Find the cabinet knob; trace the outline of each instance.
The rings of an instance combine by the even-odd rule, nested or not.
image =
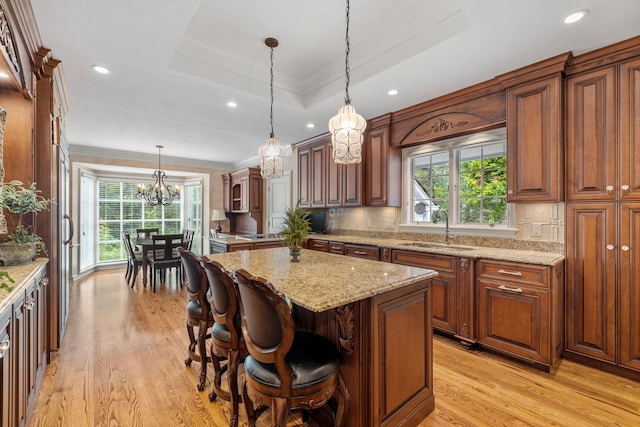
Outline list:
[[[628,191],[629,189],[629,185],[624,184],[624,185],[621,186],[621,189],[624,191]]]
[[[34,300],[29,300],[31,301],[25,301],[23,304],[23,308],[26,310],[32,310],[34,305]]]
[[[622,247],[621,245],[621,250],[624,251],[629,251],[630,248],[628,247],[630,246],[624,245]]]
[[[507,194],[511,194],[509,195],[513,194],[513,190],[510,190],[510,188],[507,192]]]
[[[606,247],[607,250],[612,250],[614,249],[614,245],[608,244]]]
[[[4,354],[10,347],[10,340],[0,341],[0,358],[1,360],[4,356]]]
[[[609,192],[613,191],[614,187],[612,185],[608,185],[607,187],[606,185],[606,190]]]

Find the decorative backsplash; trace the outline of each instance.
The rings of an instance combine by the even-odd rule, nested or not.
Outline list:
[[[456,243],[479,246],[532,250],[550,251],[563,253],[565,240],[565,207],[563,203],[538,203],[534,204],[515,204],[515,225],[517,229],[514,239],[495,238],[457,235]],[[412,233],[401,232],[399,226],[401,218],[401,209],[392,207],[378,208],[363,207],[361,208],[335,208],[327,209],[327,232],[335,234],[351,234],[371,237],[390,238],[425,241],[441,241],[441,234]]]

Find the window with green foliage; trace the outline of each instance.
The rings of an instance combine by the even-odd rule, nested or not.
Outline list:
[[[485,134],[428,144],[404,150],[405,182],[405,200],[410,200],[405,206],[404,216],[407,223],[427,225],[444,221],[443,209],[447,211],[451,227],[459,226],[472,227],[479,226],[508,227],[510,218],[506,197],[507,184],[506,143],[503,130]]]
[[[128,233],[135,238],[137,228],[159,228],[161,233],[181,233],[181,204],[175,202],[167,206],[159,206],[151,207],[136,197],[137,191],[137,183],[106,180],[98,180],[98,262],[108,262],[126,259],[126,254],[122,242],[122,233]]]

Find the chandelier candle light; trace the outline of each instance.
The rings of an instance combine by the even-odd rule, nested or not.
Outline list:
[[[355,108],[351,104],[349,93],[350,74],[349,61],[350,46],[349,31],[349,13],[350,11],[349,0],[346,1],[346,30],[345,81],[346,85],[345,96],[345,105],[340,108],[337,115],[331,118],[329,122],[329,127],[333,148],[332,155],[335,163],[342,164],[347,164],[360,163],[362,159],[361,150],[362,150],[363,134],[367,124],[366,120],[356,112]]]
[[[270,48],[270,130],[270,136],[266,141],[264,145],[260,147],[259,151],[261,175],[264,178],[277,178],[282,176],[284,171],[284,156],[285,150],[274,136],[273,123],[273,100],[274,96],[273,85],[273,49],[279,45],[278,40],[274,38],[266,38],[264,44]]]
[[[160,150],[165,147],[161,145],[155,145],[158,149],[158,168],[152,175],[156,182],[152,186],[148,188],[142,183],[138,184],[137,193],[137,199],[144,199],[149,206],[156,206],[160,204],[164,206],[171,204],[175,200],[179,200],[180,196],[179,186],[177,184],[173,190],[165,183],[166,174],[161,168],[161,163]]]

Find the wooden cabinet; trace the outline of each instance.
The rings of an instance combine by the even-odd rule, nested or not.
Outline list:
[[[12,317],[12,307],[10,304],[9,307],[0,313],[0,426],[4,427],[15,426],[12,422],[14,402],[15,396],[13,386],[13,378],[12,374],[13,360],[13,351],[12,347],[16,344],[13,341],[13,325],[11,321]]]
[[[341,165],[334,162],[332,156],[332,148],[330,136],[325,134],[298,145],[298,199],[301,207],[315,208],[347,206],[360,206],[362,202],[362,164]]]
[[[248,168],[231,173],[229,178],[230,182],[229,186],[231,195],[230,199],[231,209],[231,213],[255,213],[262,212],[262,179],[259,168]]]
[[[640,282],[640,254],[637,249],[637,243],[640,239],[640,202],[593,202],[595,203],[567,204],[567,357],[577,356],[581,361],[583,356],[596,361],[636,370],[636,377],[640,377],[640,334],[637,327],[640,308],[639,292]]]
[[[344,255],[378,261],[380,259],[379,250],[377,246],[346,243],[344,245]]]
[[[210,254],[233,252],[247,250],[264,249],[271,248],[284,247],[284,241],[249,241],[241,243],[233,244],[226,244],[221,242],[210,240],[209,249]]]
[[[472,345],[476,340],[475,324],[474,285],[474,264],[472,259],[413,251],[392,249],[390,262],[394,263],[431,269],[438,272],[438,276],[432,279],[433,327],[442,332],[452,335],[461,340],[462,345]]]
[[[223,184],[223,208],[225,212],[231,212],[231,174],[222,174]]]
[[[308,239],[307,242],[306,247],[309,249],[325,252],[329,252],[329,243],[327,240],[319,239]]]
[[[477,300],[478,340],[481,344],[526,360],[551,370],[562,354],[564,348],[563,333],[563,268],[487,260],[482,259],[477,262]]]
[[[507,90],[507,185],[507,201],[512,202],[555,202],[563,200],[564,182],[562,178],[562,171],[564,167],[563,158],[562,96],[561,77],[557,75],[537,81],[527,83]]]
[[[370,120],[363,145],[363,156],[365,164],[365,191],[364,202],[365,206],[380,207],[390,206],[399,207],[401,198],[401,148],[390,145],[390,114]]]
[[[328,246],[328,252],[336,254],[344,255],[345,253],[345,247],[344,243],[341,242],[329,241]]]
[[[569,77],[566,82],[567,104],[567,201],[640,200],[640,58]]]

